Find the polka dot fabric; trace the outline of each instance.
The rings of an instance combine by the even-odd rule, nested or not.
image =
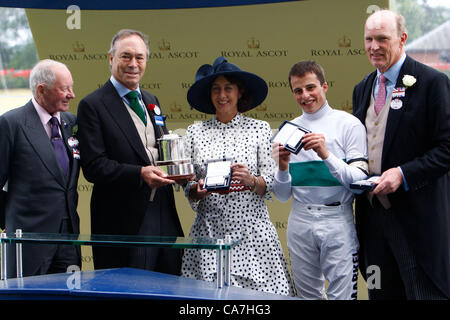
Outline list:
[[[222,194],[213,193],[199,202],[189,201],[196,215],[189,237],[209,237],[223,239],[229,234],[233,240],[241,239],[241,243],[232,250],[231,285],[284,295],[293,295],[292,285],[285,257],[275,228],[270,220],[265,199],[271,199],[270,192],[272,187],[275,164],[270,156],[271,150],[270,138],[271,134],[270,125],[266,122],[249,118],[239,114],[226,125],[214,119],[192,125],[188,129],[185,137],[186,155],[192,159],[198,179],[204,177],[206,160],[232,157],[233,161],[246,164],[252,174],[263,177],[267,185],[266,193],[263,197],[249,191]],[[183,260],[182,271],[183,276],[209,281],[216,281],[216,252],[212,250],[186,250]],[[190,188],[191,183],[185,188],[186,196]]]

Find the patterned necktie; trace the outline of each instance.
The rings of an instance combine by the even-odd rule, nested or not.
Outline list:
[[[50,120],[51,130],[51,142],[55,150],[56,156],[60,165],[61,168],[65,175],[67,175],[69,170],[69,160],[66,148],[60,134],[59,135],[58,125],[58,121],[56,117],[52,117]]]
[[[378,117],[379,112],[380,113],[384,106],[386,102],[386,88],[385,84],[386,80],[385,76],[382,74],[380,74],[379,79],[378,91],[376,97],[374,105],[375,112]]]
[[[131,108],[139,117],[146,126],[146,121],[145,112],[141,106],[138,99],[138,92],[136,91],[130,91],[130,92],[126,94],[126,96],[128,99],[130,104],[129,104]]]

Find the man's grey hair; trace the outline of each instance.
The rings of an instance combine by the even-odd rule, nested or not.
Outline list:
[[[406,33],[408,32],[406,26],[406,22],[404,16],[398,13],[394,12],[396,20],[397,26],[398,35],[400,36],[404,33]]]
[[[30,77],[29,81],[31,90],[34,97],[36,97],[37,93],[37,86],[41,84],[51,87],[54,85],[56,78],[54,71],[54,67],[59,66],[63,66],[67,68],[66,64],[53,60],[49,59],[45,59],[38,62],[32,69],[30,73]]]
[[[116,47],[115,46],[117,41],[123,38],[125,38],[129,36],[136,35],[140,37],[144,42],[146,46],[147,55],[147,59],[148,59],[150,55],[150,51],[149,42],[148,36],[137,30],[129,29],[123,29],[116,33],[113,37],[111,43],[110,49],[108,53],[114,56]]]
[[[404,17],[400,14],[392,10],[388,9],[382,9],[378,11],[376,11],[373,13],[367,18],[366,23],[372,16],[376,15],[390,13],[388,14],[393,14],[396,22],[396,26],[398,37],[399,35],[400,38],[403,33],[408,33],[406,26],[406,22]],[[374,22],[376,23],[376,19]]]

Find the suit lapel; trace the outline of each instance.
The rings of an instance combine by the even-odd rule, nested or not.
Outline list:
[[[102,98],[101,98],[106,110],[110,113],[112,117],[120,128],[123,134],[127,139],[129,143],[136,152],[146,164],[150,164],[150,161],[137,131],[136,127],[133,122],[124,104],[117,91],[109,80],[108,80],[104,87],[104,92]]]
[[[150,104],[153,104],[158,105],[158,101],[153,97],[151,95],[144,91],[142,91],[142,97],[146,108],[155,131],[155,138],[157,139],[159,138],[166,133],[167,133],[167,128],[166,130],[165,124],[162,126],[157,125],[155,120],[155,116],[157,116],[154,111],[150,111],[147,106]]]
[[[362,93],[360,100],[358,104],[359,108],[355,111],[355,116],[360,119],[361,123],[365,123],[365,120],[370,102],[372,91],[374,81],[376,77],[376,72],[372,72],[374,73],[369,74],[365,80],[363,84]]]
[[[69,180],[70,182],[73,178],[75,174],[76,177],[76,170],[74,170],[75,164],[74,162],[79,160],[74,159],[73,154],[73,149],[74,147],[69,145],[68,141],[71,136],[72,138],[72,129],[75,124],[67,115],[66,113],[62,112],[60,113],[61,117],[61,131],[63,140],[65,144],[66,148],[69,152],[68,154],[70,163]]]
[[[45,166],[49,171],[62,186],[65,187],[65,179],[56,157],[55,152],[48,136],[31,101],[26,106],[27,109],[26,114],[26,119],[24,120],[24,124],[27,128],[24,132],[32,147]]]
[[[402,107],[398,109],[394,109],[389,107],[389,112],[386,127],[384,142],[383,146],[382,163],[383,163],[388,153],[394,139],[397,131],[401,124],[401,119],[404,113],[407,109],[409,96],[407,88],[404,95],[406,96],[397,98],[402,101]],[[404,87],[402,82],[403,76],[412,72],[411,59],[407,57],[401,68],[394,88]]]

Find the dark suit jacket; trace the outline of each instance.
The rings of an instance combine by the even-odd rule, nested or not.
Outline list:
[[[62,218],[69,216],[74,234],[79,232],[79,218],[76,210],[78,201],[77,184],[79,173],[79,160],[75,159],[69,155],[70,163],[70,170],[69,177],[64,177],[63,173],[59,166],[55,153],[50,140],[31,101],[24,106],[10,111],[0,116],[0,189],[8,180],[8,191],[5,198],[5,216],[7,232],[13,232],[17,229],[27,232],[58,233]],[[54,254],[57,246],[45,245],[24,245],[23,250],[24,276],[34,274],[39,268],[45,258]],[[72,136],[72,129],[76,122],[76,118],[73,114],[66,112],[61,112],[61,130],[65,144],[72,155],[72,148],[68,144],[68,138]],[[13,262],[8,264],[13,267]]]
[[[108,80],[103,87],[96,90],[80,101],[78,115],[81,161],[83,173],[87,180],[94,184],[91,200],[91,230],[93,234],[144,235],[182,236],[183,233],[176,209],[172,186],[159,188],[153,203],[149,202],[151,189],[143,180],[140,173],[142,166],[146,166],[151,164],[134,124],[123,102],[112,83]],[[114,250],[115,257],[97,257],[94,251],[94,264],[98,265],[95,260],[103,259],[102,267],[113,267],[130,265],[130,250]],[[142,90],[143,100],[146,105],[151,104],[160,105],[156,97]],[[150,117],[155,129],[156,138],[160,137],[161,133],[154,120],[154,113],[150,111]],[[155,210],[162,210],[161,215],[148,213],[149,206],[153,206]]]
[[[6,194],[7,196],[6,192],[0,189],[0,229],[2,229],[2,231],[5,227],[5,210]]]
[[[402,81],[403,75],[413,75],[418,81],[412,86],[407,88],[405,97],[401,98],[403,105],[399,110],[389,109],[382,155],[382,172],[400,165],[410,189],[405,191],[403,185],[394,193],[389,195],[390,202],[422,268],[432,280],[446,295],[450,297],[450,137],[450,82],[447,76],[414,60],[407,56],[401,70],[395,87],[404,87]],[[353,94],[353,112],[364,124],[376,73],[374,71],[355,87]],[[364,224],[369,204],[365,195],[360,195],[356,201],[356,217],[359,236],[363,235],[364,229],[371,227]],[[364,236],[360,237],[362,255],[364,255]],[[361,271],[364,275],[366,266],[362,265]]]

